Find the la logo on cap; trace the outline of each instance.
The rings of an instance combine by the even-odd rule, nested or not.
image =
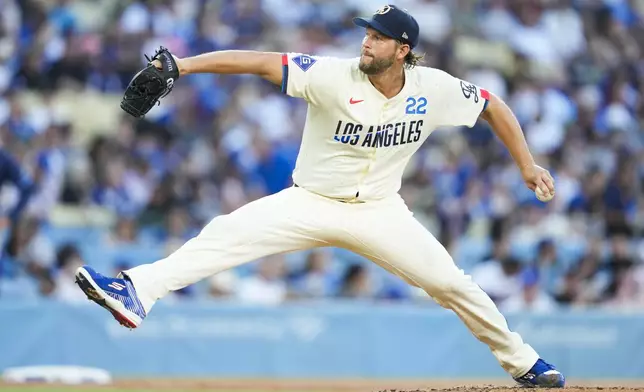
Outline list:
[[[388,5],[386,5],[376,11],[375,14],[378,14],[383,15],[391,11],[392,7]]]

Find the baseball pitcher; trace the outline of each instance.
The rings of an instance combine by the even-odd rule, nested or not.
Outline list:
[[[77,271],[77,283],[90,299],[107,309],[123,326],[137,328],[159,299],[214,274],[269,255],[321,247],[342,247],[363,256],[415,286],[422,288],[440,305],[455,312],[476,338],[487,345],[505,370],[518,382],[527,386],[564,387],[565,379],[561,373],[542,359],[517,333],[510,331],[505,319],[488,296],[458,267],[441,243],[416,220],[399,194],[403,172],[410,159],[435,128],[447,126],[473,126],[480,117],[486,120],[510,152],[528,187],[543,194],[554,195],[554,182],[548,171],[535,164],[520,127],[508,106],[492,93],[440,70],[416,65],[419,58],[413,51],[419,41],[419,25],[408,12],[392,5],[386,5],[369,18],[356,18],[354,22],[365,29],[360,56],[352,59],[321,57],[298,53],[273,53],[249,51],[221,51],[179,59],[162,47],[149,62],[148,66],[134,77],[124,96],[121,108],[136,117],[141,117],[170,90],[180,77],[196,73],[255,74],[279,86],[284,94],[304,99],[308,104],[308,111],[291,187],[248,204],[229,214],[216,217],[196,236],[167,258],[125,271],[116,278],[105,277],[86,265]]]

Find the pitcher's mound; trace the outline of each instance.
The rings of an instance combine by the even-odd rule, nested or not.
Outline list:
[[[413,392],[486,392],[533,392],[552,392],[556,391],[569,392],[597,392],[595,391],[608,392],[617,391],[621,392],[644,391],[644,387],[593,387],[573,386],[569,386],[563,389],[532,388],[512,387],[486,386],[463,386],[465,387],[445,388],[440,388],[420,389]],[[387,392],[394,392],[391,390],[387,390]],[[411,392],[411,390],[406,391]]]
[[[541,391],[550,392],[593,392],[597,391],[606,392],[618,391],[623,392],[639,391],[644,392],[644,381],[611,381],[607,380],[596,382],[571,380],[567,381],[568,386],[562,389],[522,388],[514,384],[512,380],[501,380],[497,381],[485,380],[384,380],[365,379],[361,380],[313,380],[309,379],[291,380],[259,379],[185,379],[181,380],[173,379],[154,379],[142,380],[117,380],[116,385],[126,390],[131,389],[152,389],[156,391],[198,391],[203,390],[224,392],[274,392],[278,391],[293,392],[437,392],[441,391],[450,392],[504,392],[508,391],[523,392],[537,392]]]

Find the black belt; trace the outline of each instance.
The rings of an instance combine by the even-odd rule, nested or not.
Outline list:
[[[350,200],[346,200],[334,199],[330,198],[333,200],[343,203],[351,203],[349,204],[358,203],[364,203],[364,201],[360,201],[356,200],[354,201]],[[358,191],[355,196],[356,198],[359,197],[359,191]],[[295,183],[294,182],[294,187],[301,187]]]

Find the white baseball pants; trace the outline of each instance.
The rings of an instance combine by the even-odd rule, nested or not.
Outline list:
[[[345,248],[369,259],[413,285],[421,287],[442,307],[453,310],[475,336],[489,347],[503,368],[514,377],[523,376],[538,360],[538,355],[517,333],[510,331],[506,321],[490,298],[466,275],[455,264],[443,245],[415,219],[399,195],[377,201],[358,204],[341,202],[318,195],[297,187],[292,187],[252,202],[229,214],[216,217],[195,237],[165,259],[125,271],[132,281],[146,311],[150,310],[156,301],[169,293],[186,287],[214,274],[272,254],[329,246]]]

